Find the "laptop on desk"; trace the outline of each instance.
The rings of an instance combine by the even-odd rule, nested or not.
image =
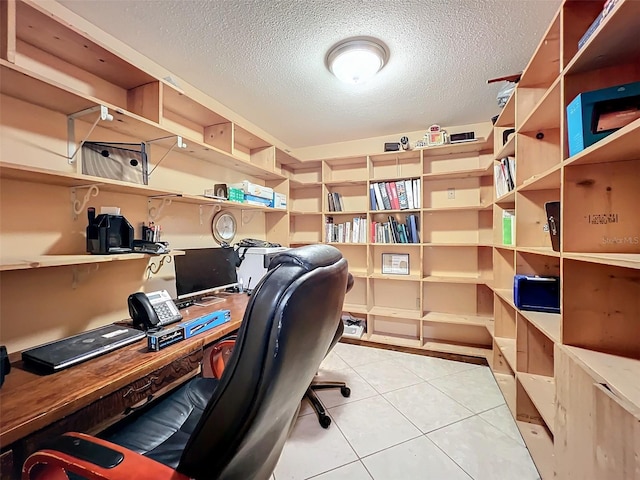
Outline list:
[[[145,337],[145,332],[124,326],[111,324],[56,341],[41,345],[22,352],[22,358],[26,365],[31,366],[45,373],[52,373],[101,355],[137,341]]]

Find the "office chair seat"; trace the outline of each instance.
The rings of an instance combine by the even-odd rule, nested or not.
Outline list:
[[[66,470],[88,479],[185,480],[267,480],[275,468],[290,430],[296,419],[302,398],[332,342],[339,323],[348,280],[347,263],[336,248],[326,245],[312,245],[283,252],[272,259],[268,272],[255,289],[247,306],[232,354],[220,380],[196,378],[145,410],[101,439],[78,433],[70,433],[30,456],[23,466],[23,478],[42,480],[67,479]]]

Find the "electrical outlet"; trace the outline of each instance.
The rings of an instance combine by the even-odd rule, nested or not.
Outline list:
[[[455,188],[448,188],[447,191],[447,198],[450,200],[455,199]]]

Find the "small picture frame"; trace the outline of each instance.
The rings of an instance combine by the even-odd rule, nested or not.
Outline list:
[[[410,271],[409,264],[409,254],[400,254],[382,253],[382,274],[395,275],[409,275]]]

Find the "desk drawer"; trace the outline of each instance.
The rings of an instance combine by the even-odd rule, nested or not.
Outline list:
[[[74,431],[95,434],[124,418],[130,413],[156,399],[173,388],[183,383],[200,372],[200,366],[203,356],[202,350],[197,350],[162,367],[134,381],[128,385],[108,395],[14,444],[15,468],[21,465],[28,456],[39,448],[43,442],[69,431]]]

